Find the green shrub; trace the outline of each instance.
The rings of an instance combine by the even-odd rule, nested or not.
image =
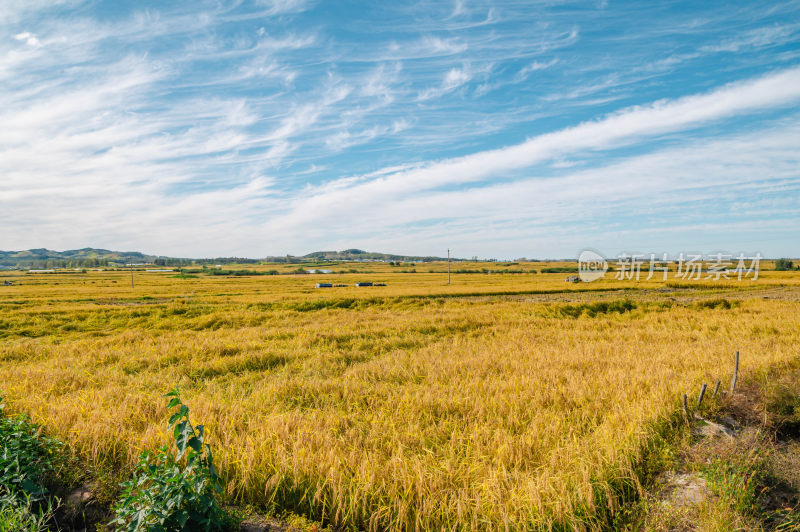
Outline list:
[[[776,260],[775,265],[775,271],[791,271],[793,268],[793,261],[785,258],[781,258]]]
[[[48,523],[52,518],[54,502],[47,499],[48,491],[45,485],[53,478],[56,468],[56,453],[60,450],[61,444],[55,440],[42,435],[40,428],[31,422],[27,416],[4,417],[4,406],[0,396],[0,532],[46,530]]]
[[[221,490],[210,447],[204,443],[204,429],[202,425],[194,426],[190,423],[188,407],[181,402],[178,388],[164,396],[171,398],[166,408],[178,410],[170,417],[169,427],[172,431],[177,449],[177,456],[163,446],[152,461],[148,452],[143,453],[130,480],[121,484],[123,495],[114,508],[116,518],[111,524],[121,530],[132,532],[147,531],[198,530],[213,531],[226,529],[231,525],[230,519],[216,500]]]
[[[5,417],[3,412],[4,406],[0,397],[0,508],[22,505],[32,501],[36,502],[44,500],[47,494],[46,483],[53,475],[55,468],[54,453],[61,447],[58,442],[41,434],[39,427],[34,424],[24,415]]]

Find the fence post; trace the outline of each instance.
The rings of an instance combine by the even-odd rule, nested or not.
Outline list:
[[[687,394],[683,394],[683,410],[684,416],[688,421],[688,405]]]
[[[697,406],[698,410],[699,409],[702,403],[705,394],[707,389],[707,384],[703,383],[699,396]]]
[[[733,393],[737,384],[739,367],[739,351],[736,351],[735,356],[734,373],[731,381],[730,392]]]
[[[717,380],[711,397],[712,399],[717,395],[721,382],[721,380]]]

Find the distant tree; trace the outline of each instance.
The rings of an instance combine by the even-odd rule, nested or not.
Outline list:
[[[775,266],[775,271],[789,271],[793,269],[793,261],[785,258],[781,258],[776,261]]]

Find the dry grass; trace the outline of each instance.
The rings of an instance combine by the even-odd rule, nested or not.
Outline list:
[[[627,283],[610,280],[584,285],[565,284],[563,274],[458,275],[445,287],[442,274],[398,274],[379,264],[372,274],[181,279],[137,273],[138,288],[131,292],[125,272],[21,278],[22,286],[4,287],[0,304],[0,384],[13,408],[28,412],[96,465],[120,470],[131,465],[139,451],[162,443],[165,416],[159,394],[178,383],[196,421],[205,423],[232,500],[301,513],[341,525],[372,529],[506,529],[595,528],[613,511],[624,486],[635,489],[637,463],[656,423],[675,411],[680,393],[729,375],[732,351],[740,350],[745,373],[796,358],[800,331],[799,274],[763,274],[759,283],[726,283],[645,293],[635,288],[664,288],[663,282]],[[387,282],[387,288],[313,290],[314,281],[353,282],[362,279]],[[695,303],[722,297],[737,302],[729,307]],[[515,297],[450,298],[458,294],[493,294]],[[779,294],[780,299],[761,299],[763,286]],[[567,301],[530,301],[524,293]],[[627,287],[627,292],[596,292]]]

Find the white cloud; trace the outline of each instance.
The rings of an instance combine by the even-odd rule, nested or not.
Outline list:
[[[38,12],[63,6],[68,7],[75,7],[83,3],[86,0],[3,0],[0,4],[0,25],[16,23]]]
[[[544,62],[538,61],[534,61],[524,67],[520,69],[516,76],[517,80],[522,80],[527,79],[529,74],[535,71],[547,69],[553,66],[558,62],[558,58],[554,58],[549,61]]]
[[[308,9],[314,4],[309,0],[256,0],[258,5],[267,7],[267,11],[259,14],[261,16],[268,16],[292,13],[297,13]]]
[[[30,46],[38,46],[41,44],[39,40],[36,36],[29,32],[23,32],[14,36],[15,39],[24,43]]]
[[[336,151],[340,151],[353,146],[365,144],[374,139],[383,136],[396,134],[410,127],[410,123],[406,120],[394,120],[390,125],[377,125],[354,133],[348,130],[340,131],[327,139],[326,144],[332,149]]]
[[[735,38],[727,39],[720,43],[715,45],[708,45],[700,48],[700,52],[736,52],[745,48],[755,48],[769,46],[787,42],[798,30],[800,26],[796,25],[775,25],[771,26],[759,28],[745,32]]]
[[[417,99],[421,101],[437,98],[454,91],[470,82],[475,77],[481,75],[487,75],[492,69],[492,65],[484,65],[479,68],[474,68],[470,65],[465,65],[460,68],[452,68],[446,72],[439,86],[426,89],[419,93]]]
[[[464,0],[455,0],[452,12],[451,11],[450,17],[456,17],[464,13],[465,11]]]

